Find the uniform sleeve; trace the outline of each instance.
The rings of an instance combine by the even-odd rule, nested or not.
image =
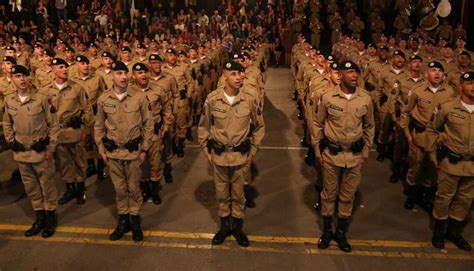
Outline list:
[[[154,123],[150,115],[151,114],[149,110],[148,111],[149,104],[148,100],[144,94],[142,101],[142,104],[140,108],[141,113],[142,117],[142,134],[143,140],[141,144],[141,150],[146,151],[148,151],[150,147],[153,134]]]
[[[323,131],[325,123],[327,116],[327,105],[322,95],[318,101],[317,110],[314,114],[313,121],[314,146],[316,157],[321,157],[320,146],[320,141],[323,137]]]
[[[11,116],[8,112],[7,108],[8,106],[6,102],[4,106],[3,121],[3,125],[4,135],[6,142],[11,143],[13,143],[14,139],[13,120]]]
[[[92,126],[93,114],[90,103],[89,102],[88,95],[85,89],[84,88],[77,85],[79,88],[80,95],[79,96],[79,102],[83,110],[83,118],[85,126],[86,127],[90,127]]]
[[[102,140],[105,136],[105,123],[106,117],[105,113],[103,109],[103,103],[99,97],[99,99],[97,103],[97,113],[95,118],[94,129],[94,139],[98,148],[99,155],[100,154],[104,154],[105,152],[105,148],[103,144]]]
[[[368,158],[370,149],[373,143],[373,140],[375,131],[375,127],[374,112],[373,103],[368,98],[367,108],[367,112],[363,117],[363,124],[362,122],[363,128],[362,126],[363,130],[362,138],[364,142],[364,147],[362,151],[362,157],[364,158]]]
[[[49,128],[48,131],[49,140],[50,142],[48,146],[48,151],[52,153],[54,153],[56,149],[56,147],[58,143],[59,127],[57,115],[56,113],[52,113],[51,107],[48,103],[46,98],[45,98],[43,103],[43,107],[46,115],[46,119]],[[55,112],[54,109],[53,112]]]
[[[253,100],[253,104],[251,114],[253,129],[251,138],[252,140],[252,144],[250,152],[250,155],[253,156],[257,153],[259,147],[263,139],[265,132],[265,126],[263,117],[263,113],[261,109],[257,100]]]
[[[410,132],[409,129],[410,114],[411,112],[414,108],[416,106],[418,97],[416,93],[411,93],[408,98],[408,102],[403,108],[401,114],[400,121],[400,125],[401,127],[404,131],[405,135],[409,135]]]
[[[174,113],[178,112],[178,108],[179,104],[180,96],[177,83],[174,77],[175,76],[169,75],[171,77],[171,81],[170,86],[171,84],[172,101],[173,111]]]
[[[446,114],[447,112],[442,107],[434,111],[433,117],[434,115],[433,120],[428,123],[426,131],[426,144],[425,148],[428,153],[436,151],[438,139],[440,134],[440,132],[439,132],[442,128],[443,127],[446,120]]]
[[[172,101],[172,100],[167,94],[163,95],[162,115],[164,131],[166,132],[169,131],[173,121]]]
[[[206,99],[205,103],[204,103],[202,116],[201,116],[198,129],[198,141],[200,146],[205,153],[208,153],[207,148],[207,142],[210,136],[211,122],[211,118],[212,118],[210,105],[208,99]]]

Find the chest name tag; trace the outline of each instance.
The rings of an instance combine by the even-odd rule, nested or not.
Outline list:
[[[105,108],[106,107],[110,107],[114,108],[117,107],[113,104],[108,103],[104,103]]]
[[[222,113],[226,113],[226,110],[218,108],[213,108],[213,112],[214,111]]]
[[[423,98],[420,98],[420,102],[427,103],[427,104],[431,104],[431,101],[428,100]]]
[[[449,115],[462,119],[466,119],[464,118],[466,117],[459,114],[452,112],[450,112]]]
[[[343,110],[343,109],[335,105],[331,104],[330,103],[329,108],[332,109],[337,110],[342,112]]]

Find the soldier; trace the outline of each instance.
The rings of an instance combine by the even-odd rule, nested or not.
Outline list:
[[[69,78],[73,78],[77,73],[77,68],[75,60],[75,51],[73,47],[69,46],[67,46],[65,52],[65,59],[63,59],[67,62],[68,66],[68,76]]]
[[[55,233],[57,221],[56,215],[57,199],[57,193],[54,178],[55,172],[53,158],[57,142],[58,132],[58,124],[55,114],[47,100],[47,96],[36,92],[31,83],[30,71],[26,67],[18,65],[13,68],[12,79],[17,91],[6,96],[5,105],[6,110],[3,117],[5,136],[13,151],[14,160],[17,161],[24,187],[36,214],[36,219],[32,226],[23,233],[27,238],[38,234],[42,231],[42,238],[48,238]]]
[[[436,35],[438,39],[444,39],[451,42],[453,38],[453,30],[451,25],[449,25],[449,23],[447,19],[444,19],[441,25],[437,27],[437,31]]]
[[[111,89],[113,85],[112,79],[112,75],[111,71],[112,71],[111,67],[114,61],[114,56],[109,52],[103,52],[101,55],[101,67],[100,67],[95,71],[97,75],[98,75],[103,77],[107,87],[107,89]]]
[[[356,15],[354,21],[352,21],[349,25],[350,29],[355,37],[355,38],[360,39],[361,37],[361,32],[365,29],[365,25],[363,21],[361,20],[359,16]]]
[[[342,18],[338,12],[335,12],[334,15],[329,18],[329,23],[331,30],[332,28],[331,37],[331,44],[335,44],[339,39],[341,34],[342,27],[344,23],[343,19]]]
[[[44,46],[39,43],[37,43],[34,45],[34,49],[33,56],[30,60],[30,68],[32,73],[35,73],[36,69],[39,68],[43,61],[43,56],[44,58],[45,51],[43,47]]]
[[[184,143],[188,125],[189,119],[189,102],[193,95],[192,80],[188,67],[177,62],[177,53],[174,49],[170,48],[167,51],[166,65],[163,66],[163,72],[173,76],[177,82],[179,93],[180,98],[177,102],[176,123],[176,153],[178,157],[184,157]]]
[[[240,246],[247,247],[249,243],[248,238],[242,230],[245,204],[244,187],[246,171],[250,168],[251,163],[264,136],[264,125],[262,113],[254,99],[249,95],[240,90],[243,83],[244,68],[238,62],[230,61],[225,64],[223,76],[226,82],[225,87],[209,94],[205,102],[203,115],[200,121],[198,133],[200,145],[207,160],[214,168],[214,181],[219,208],[218,214],[221,221],[221,227],[212,240],[212,245],[221,245],[228,236],[232,234]]]
[[[469,70],[471,61],[471,55],[466,51],[461,52],[457,57],[457,64],[456,68],[451,71],[451,72],[447,74],[447,78],[445,79],[445,83],[446,82],[459,92],[460,90],[460,84],[459,80],[460,76]]]
[[[454,90],[448,85],[442,82],[444,73],[444,68],[439,62],[433,61],[429,63],[425,74],[427,81],[408,91],[408,100],[407,104],[402,111],[400,121],[400,126],[404,131],[406,137],[409,144],[409,167],[406,178],[407,188],[407,198],[405,202],[404,207],[409,210],[413,209],[418,197],[418,190],[417,183],[421,182],[421,197],[418,203],[424,208],[428,210],[432,208],[431,198],[434,193],[432,186],[432,182],[435,174],[435,170],[432,163],[430,162],[425,148],[426,144],[426,127],[434,110],[438,105],[451,99],[456,95]]]
[[[357,188],[361,180],[361,170],[367,161],[374,134],[374,127],[373,104],[370,96],[363,89],[356,87],[360,71],[355,63],[348,61],[341,64],[342,82],[335,90],[327,92],[319,99],[319,103],[314,122],[314,136],[316,156],[323,169],[323,190],[321,195],[322,199],[323,233],[319,240],[318,247],[323,250],[329,247],[330,241],[334,238],[338,245],[339,249],[349,253],[352,249],[346,238],[347,227],[352,213],[354,199]],[[332,229],[332,218],[334,214],[336,197],[338,197],[338,221],[335,234]]]
[[[319,48],[320,44],[320,37],[322,30],[323,32],[324,27],[318,18],[315,19],[317,20],[311,21],[310,25],[311,35],[311,45],[315,48]]]
[[[161,204],[161,199],[159,195],[160,182],[163,178],[163,161],[162,149],[164,136],[169,131],[172,120],[172,110],[170,98],[163,87],[150,82],[149,77],[149,68],[144,64],[139,62],[133,65],[133,73],[134,84],[128,88],[132,90],[145,93],[149,102],[148,109],[151,120],[154,125],[150,145],[148,152],[148,158],[142,168],[141,186],[143,198],[145,202],[151,195],[154,204]]]
[[[462,237],[463,222],[469,212],[474,193],[474,150],[472,144],[472,132],[474,125],[474,119],[472,115],[474,111],[474,72],[470,71],[461,76],[461,95],[452,101],[441,104],[434,112],[434,116],[427,129],[427,143],[426,147],[431,160],[438,169],[438,188],[432,214],[435,220],[432,243],[435,248],[443,249],[445,237],[462,250],[471,251],[473,247]],[[447,230],[445,233],[445,225],[448,224]]]
[[[120,57],[119,59],[131,70],[134,63],[133,62],[132,52],[131,48],[127,46],[123,46],[120,51]]]
[[[9,56],[3,57],[2,66],[3,76],[0,77],[0,112],[3,116],[4,110],[4,98],[9,94],[15,92],[15,87],[13,83],[12,76],[12,69],[15,64],[16,66],[16,61],[13,57]],[[0,152],[4,151],[8,149],[8,145],[5,139],[4,134],[2,127],[4,123],[0,122]]]
[[[142,62],[142,63],[147,61],[148,59],[147,52],[147,48],[145,44],[141,43],[140,43],[137,45],[136,52],[137,53],[133,60],[133,62]]]
[[[89,105],[92,110],[92,112],[94,119],[97,112],[97,101],[99,97],[103,92],[107,91],[107,87],[103,78],[99,75],[93,73],[91,64],[88,58],[83,55],[76,56],[76,62],[77,70],[76,75],[70,78],[85,89],[87,96]],[[98,180],[102,180],[106,178],[106,175],[104,171],[105,166],[103,161],[98,155],[95,148],[95,144],[93,138],[93,127],[91,122],[90,127],[86,127],[90,131],[86,133],[88,136],[85,147],[87,154],[87,161],[88,165],[86,173],[87,178],[97,173]],[[97,168],[96,168],[94,160],[97,156]]]
[[[40,89],[51,83],[54,79],[54,75],[52,65],[52,61],[55,56],[55,54],[53,50],[47,49],[43,58],[42,65],[35,71],[35,75],[34,84],[38,90],[39,89]]]
[[[385,23],[381,18],[379,14],[377,14],[374,21],[373,21],[371,25],[372,33],[372,42],[375,44],[379,41],[382,34],[385,30]]]
[[[421,73],[421,67],[423,60],[419,55],[414,55],[410,57],[408,65],[408,74],[400,80],[399,85],[395,89],[396,93],[390,96],[391,99],[390,104],[394,98],[395,110],[391,112],[392,118],[395,122],[395,141],[392,162],[392,174],[388,180],[393,183],[397,183],[399,179],[404,180],[406,176],[406,172],[408,168],[408,143],[403,131],[400,126],[401,109],[408,103],[408,95],[414,87],[426,81]]]
[[[375,107],[379,114],[382,126],[378,135],[378,154],[377,161],[382,162],[385,158],[389,149],[393,150],[393,142],[389,142],[392,137],[394,124],[392,116],[395,110],[396,94],[396,90],[399,86],[401,80],[408,75],[404,68],[405,62],[405,54],[401,51],[395,50],[392,55],[390,68],[383,69],[380,73],[376,91],[374,94],[374,101]]]
[[[96,71],[101,65],[102,62],[101,57],[98,53],[98,46],[94,43],[90,43],[87,56],[89,60],[91,65],[92,71]]]
[[[63,59],[59,58],[55,58],[52,62],[55,79],[39,91],[48,97],[48,102],[51,106],[51,110],[57,113],[59,127],[58,144],[56,148],[55,158],[61,178],[66,184],[66,191],[58,201],[58,205],[63,205],[76,198],[77,204],[84,204],[86,200],[85,189],[86,167],[86,160],[84,146],[87,135],[87,128],[90,122],[90,110],[87,95],[85,89],[75,82],[68,78],[68,63]]]
[[[162,72],[162,60],[159,55],[155,54],[149,55],[150,81],[151,82],[159,86],[164,90],[167,95],[172,109],[172,113],[170,122],[169,131],[165,133],[163,140],[163,157],[162,161],[164,164],[164,170],[163,174],[166,183],[172,183],[173,181],[172,171],[173,147],[172,139],[174,136],[174,131],[176,119],[176,113],[178,112],[178,108],[180,97],[176,81],[174,77],[170,75],[166,74]]]
[[[140,167],[146,159],[146,153],[149,149],[153,124],[150,116],[149,103],[144,93],[128,88],[128,68],[123,62],[117,61],[112,66],[113,87],[99,98],[97,105],[97,114],[94,129],[94,138],[103,159],[110,167],[110,176],[116,192],[116,199],[119,218],[118,225],[108,238],[113,241],[120,239],[123,235],[131,230],[133,241],[138,242],[143,241],[143,234],[140,223],[140,211],[143,200],[140,190],[139,181],[141,173]]]
[[[396,30],[396,39],[398,40],[404,30],[409,28],[411,27],[411,23],[407,13],[403,10],[401,11],[399,11],[399,12],[395,19],[393,23],[393,26]]]

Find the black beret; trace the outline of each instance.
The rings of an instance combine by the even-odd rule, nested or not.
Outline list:
[[[7,50],[12,50],[16,52],[16,49],[12,46],[8,46],[4,49]]]
[[[237,60],[244,59],[243,55],[238,53],[233,53],[231,57],[232,60]]]
[[[462,41],[466,42],[466,38],[463,36],[458,36],[457,39],[464,40]]]
[[[3,59],[3,62],[10,62],[15,65],[17,64],[16,59],[13,57],[9,56],[5,56]]]
[[[92,48],[93,47],[98,49],[98,46],[94,43],[93,42],[89,44],[89,48]]]
[[[383,45],[381,45],[381,47],[380,45],[378,49],[380,50],[384,50],[388,51],[389,49],[387,46]]]
[[[43,48],[43,45],[40,43],[36,43],[34,46],[34,48]]]
[[[157,61],[162,62],[162,61],[161,57],[157,54],[151,54],[149,57],[149,61]]]
[[[377,49],[377,48],[373,43],[372,45],[371,43],[367,45],[367,48],[372,48]]]
[[[428,39],[426,42],[426,44],[433,45],[434,47],[435,43],[432,39]]]
[[[418,60],[423,61],[422,57],[418,55],[414,55],[410,56],[409,60],[411,61]]]
[[[345,61],[343,62],[342,62],[340,66],[340,70],[349,70],[353,69],[357,71],[359,74],[360,72],[360,70],[358,66],[354,62],[350,61]]]
[[[67,47],[66,47],[65,51],[73,52],[74,54],[75,50],[71,47],[69,46]]]
[[[158,41],[157,40],[153,38],[154,39],[151,39],[150,43],[158,43]]]
[[[45,52],[46,55],[50,57],[55,57],[56,53],[54,51],[50,49],[46,49]]]
[[[121,61],[117,61],[112,64],[112,70],[115,71],[124,71],[129,72],[129,70],[127,66],[122,62]]]
[[[187,55],[185,51],[183,50],[179,50],[177,55],[179,56],[180,55],[185,55],[186,56]]]
[[[128,52],[132,52],[132,51],[129,47],[125,46],[121,48],[122,53],[123,52],[127,51]]]
[[[405,58],[405,53],[403,51],[399,50],[395,50],[394,52],[393,50],[393,56],[400,56],[404,58]]]
[[[442,47],[445,48],[453,49],[451,45],[448,43],[447,43]]]
[[[76,57],[76,61],[79,62],[84,62],[88,64],[90,63],[89,59],[85,56],[84,55],[80,55]]]
[[[341,67],[339,63],[335,62],[333,62],[330,66],[332,70],[341,70]]]
[[[177,54],[176,50],[172,48],[168,48],[166,52],[167,53],[177,55]]]
[[[333,55],[329,55],[325,58],[329,61],[331,61],[335,62],[336,60],[336,59]]]
[[[225,66],[224,64],[224,69],[230,71],[237,71],[244,72],[245,70],[243,66],[239,63],[231,60],[231,61],[226,62]]]
[[[30,75],[30,71],[25,66],[19,65],[15,65],[12,69],[12,74],[22,74],[26,76],[29,76]]]
[[[64,66],[69,67],[68,63],[63,59],[61,58],[54,58],[52,62],[52,65],[66,65]]]
[[[145,64],[141,63],[135,63],[132,67],[132,71],[143,71],[147,72],[149,71],[148,67]]]
[[[146,49],[147,48],[145,44],[141,43],[139,44],[138,44],[137,48],[142,49]]]
[[[437,68],[444,72],[444,68],[442,64],[440,62],[436,61],[432,61],[428,64],[428,68]]]
[[[474,81],[474,71],[468,71],[470,72],[465,72],[465,73],[461,75],[460,80],[463,81]]]
[[[106,51],[107,52],[103,52],[101,56],[104,57],[114,58],[113,57],[113,55],[111,53]]]

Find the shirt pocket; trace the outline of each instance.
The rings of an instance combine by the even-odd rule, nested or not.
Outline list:
[[[328,113],[328,118],[330,119],[337,120],[343,117],[343,111],[341,110],[330,107],[329,106],[327,111]]]
[[[367,107],[364,105],[365,106],[357,107],[356,106],[356,111],[355,113],[358,118],[360,118],[366,115],[368,110],[367,111]]]

